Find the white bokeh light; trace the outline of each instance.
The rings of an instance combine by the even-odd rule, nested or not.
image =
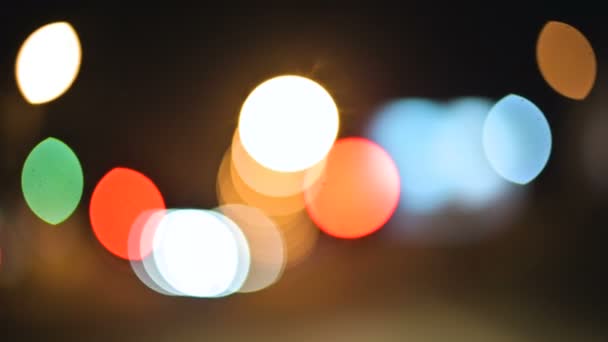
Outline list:
[[[240,244],[231,228],[215,214],[205,210],[185,209],[170,211],[162,220],[156,230],[153,240],[153,255],[155,264],[160,274],[174,290],[186,296],[199,297],[215,297],[225,295],[238,275],[241,257]]]
[[[336,139],[339,127],[339,119],[338,110],[331,96],[321,85],[304,77],[288,75],[276,77],[266,81],[253,90],[243,104],[239,120],[239,134],[244,148],[253,159],[266,168],[281,172],[295,172],[307,169],[320,162],[328,153]]]
[[[41,27],[30,35],[23,43],[17,55],[15,70],[17,84],[22,94],[27,101],[33,104],[40,104],[52,101],[60,96],[68,90],[76,78],[81,64],[81,45],[77,34],[73,27],[67,22],[55,22]]]

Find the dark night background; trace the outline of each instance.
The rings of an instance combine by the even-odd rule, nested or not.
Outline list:
[[[584,165],[585,128],[608,107],[602,98],[608,83],[608,29],[599,7],[578,11],[554,6],[542,9],[513,8],[489,3],[480,8],[438,7],[431,11],[406,3],[402,9],[357,10],[353,8],[276,10],[264,7],[222,11],[168,3],[162,7],[113,6],[106,4],[50,3],[0,9],[0,184],[0,340],[125,341],[385,341],[607,341],[608,298],[605,263],[608,181],[588,176],[608,170],[608,127],[599,154],[606,156],[602,164]],[[382,232],[357,241],[342,241],[324,235],[307,261],[287,271],[278,283],[261,292],[211,300],[163,297],[141,285],[126,262],[110,255],[96,240],[88,224],[87,207],[95,183],[113,166],[128,166],[151,176],[162,191],[169,207],[216,207],[215,184],[217,169],[232,136],[241,104],[253,87],[272,76],[293,72],[319,81],[330,91],[341,111],[341,136],[362,135],[373,109],[392,98],[417,96],[442,100],[475,94],[496,99],[513,92],[526,96],[542,108],[553,130],[553,151],[546,170],[529,186],[526,205],[499,235],[466,245],[432,246],[388,239]],[[34,108],[20,97],[14,79],[14,59],[23,40],[40,25],[67,19],[79,33],[84,56],[79,76],[70,90],[56,101]],[[28,210],[20,191],[20,168],[28,152],[44,137],[57,136],[75,149],[85,172],[85,193],[76,214],[58,227],[47,226]],[[545,83],[535,63],[535,43],[540,30],[548,20],[561,20],[581,29],[594,46],[600,72],[590,97],[581,102],[562,98]],[[385,229],[401,224],[392,220]]]

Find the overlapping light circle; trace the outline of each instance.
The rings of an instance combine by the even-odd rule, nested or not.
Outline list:
[[[282,233],[276,223],[269,218],[259,209],[238,204],[231,204],[218,207],[216,210],[237,224],[247,239],[251,258],[250,268],[247,277],[238,290],[240,292],[254,292],[265,288],[276,282],[282,274],[286,264],[287,258],[285,244]]]
[[[200,297],[214,297],[223,296],[234,287],[241,287],[233,282],[237,279],[242,278],[238,270],[243,266],[248,271],[249,264],[242,264],[247,261],[248,250],[242,250],[248,245],[242,246],[239,240],[245,240],[243,236],[237,237],[237,230],[232,229],[225,217],[221,218],[210,211],[189,209],[171,210],[159,223],[155,231],[153,239],[153,258],[160,275],[166,280],[168,284],[178,292],[187,296]]]

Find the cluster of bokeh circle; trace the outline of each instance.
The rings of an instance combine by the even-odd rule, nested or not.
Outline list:
[[[424,216],[452,203],[462,206],[479,207],[491,202],[506,188],[528,184],[543,171],[551,154],[552,140],[550,126],[542,111],[531,100],[511,93],[497,101],[475,97],[460,98],[446,103],[420,98],[398,99],[380,107],[374,115],[364,136],[340,137],[339,107],[326,89],[311,79],[295,75],[279,75],[258,85],[243,102],[235,132],[218,169],[216,186],[218,206],[212,209],[167,207],[161,192],[148,176],[127,167],[114,167],[98,181],[90,198],[89,217],[93,232],[102,246],[115,256],[129,261],[135,274],[149,288],[166,295],[211,298],[264,289],[279,280],[284,270],[301,262],[312,252],[320,233],[343,239],[361,238],[379,230],[398,212],[411,217]],[[55,100],[68,90],[77,77],[82,56],[78,34],[68,22],[58,22],[42,26],[26,39],[17,55],[15,70],[17,85],[24,98],[34,106]],[[22,190],[27,205],[39,218],[52,225],[60,224],[69,218],[77,208],[83,196],[84,172],[76,153],[61,140],[51,136],[34,147],[25,160],[22,171]],[[582,33],[566,23],[548,22],[541,31],[536,46],[537,61],[542,77],[559,94],[578,101],[586,98],[594,85],[597,69],[593,49]]]

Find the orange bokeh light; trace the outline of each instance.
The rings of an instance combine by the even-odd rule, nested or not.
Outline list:
[[[96,186],[92,194],[89,211],[91,224],[96,237],[103,246],[112,253],[124,259],[138,260],[148,255],[151,251],[143,250],[138,253],[129,255],[129,237],[134,224],[140,215],[149,210],[162,210],[166,208],[162,195],[154,183],[148,178],[139,172],[125,168],[114,168],[105,175]]]
[[[311,188],[305,192],[306,208],[313,221],[325,232],[334,237],[350,239],[366,236],[380,229],[390,218],[398,206],[400,191],[400,180],[398,170],[394,162],[387,152],[378,145],[364,138],[352,137],[338,140],[328,155],[324,173],[320,181]]]

